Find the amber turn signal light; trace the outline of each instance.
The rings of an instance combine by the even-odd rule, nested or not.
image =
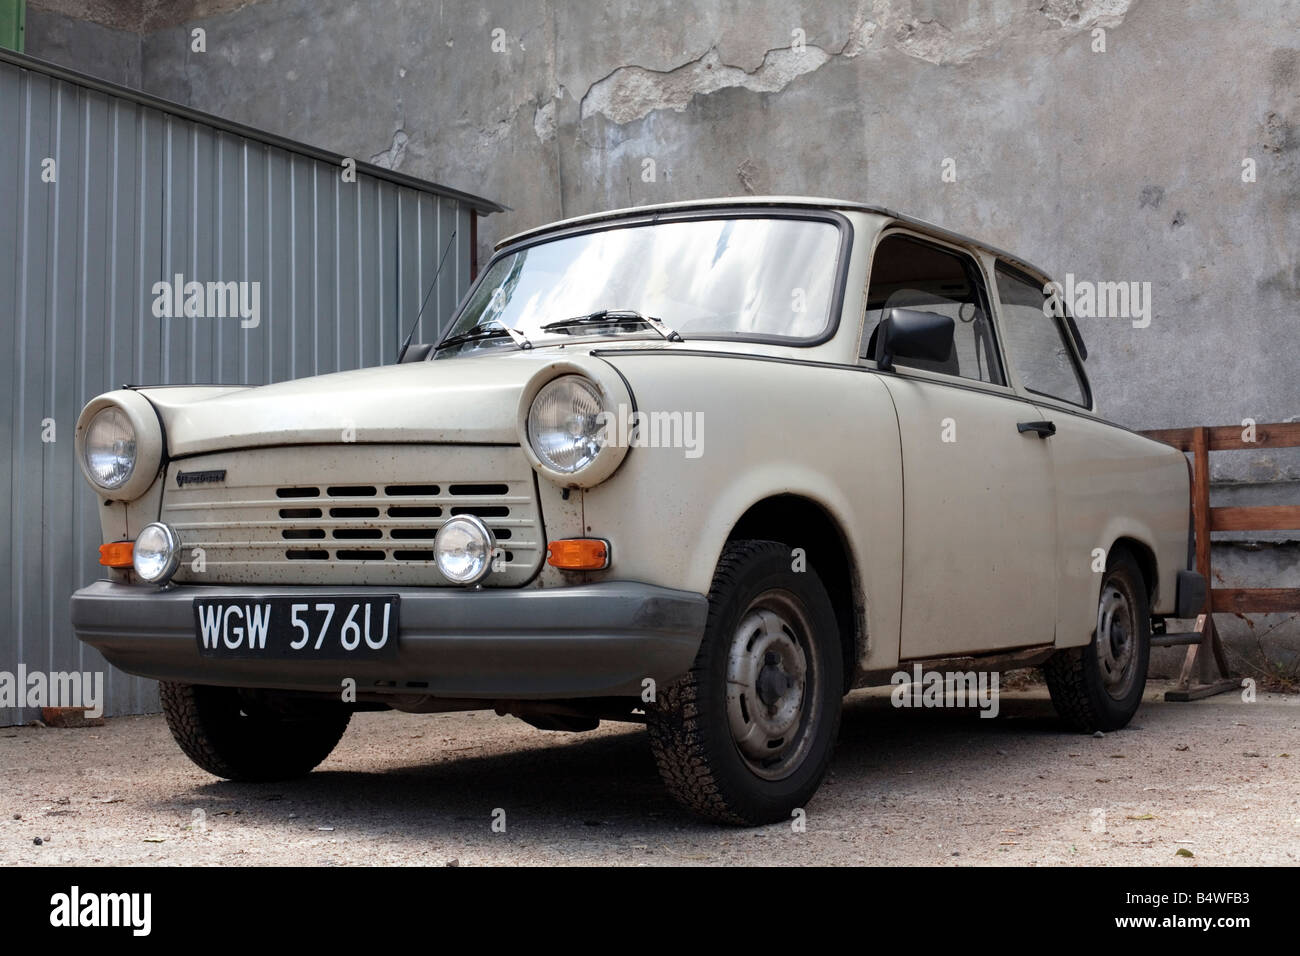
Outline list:
[[[609,545],[605,540],[596,538],[577,538],[552,541],[548,544],[548,564],[564,570],[587,571],[603,569],[609,567]]]
[[[103,544],[99,548],[100,557],[98,562],[104,566],[116,568],[127,568],[133,565],[133,541],[116,541]]]

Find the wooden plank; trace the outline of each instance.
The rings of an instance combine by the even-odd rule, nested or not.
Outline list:
[[[1254,426],[1255,442],[1246,442],[1241,439],[1245,427],[1235,425],[1210,427],[1209,446],[1210,451],[1227,450],[1247,450],[1263,448],[1300,447],[1300,422],[1259,424]]]
[[[1192,445],[1193,457],[1193,516],[1197,569],[1208,585],[1214,580],[1211,573],[1211,550],[1209,508],[1208,428],[1201,427],[1194,430]]]
[[[1207,684],[1191,686],[1185,689],[1174,689],[1166,691],[1164,697],[1167,702],[1187,702],[1237,690],[1240,686],[1240,680],[1224,678]]]
[[[1240,685],[1240,681],[1228,677],[1229,673],[1211,614],[1202,614],[1197,616],[1194,633],[1199,633],[1201,642],[1188,646],[1176,688],[1166,691],[1164,699],[1171,702],[1186,702],[1234,690]],[[1211,664],[1212,658],[1218,667],[1218,675],[1214,674]]]
[[[1300,530],[1300,504],[1279,506],[1219,507],[1210,509],[1210,530],[1215,531],[1260,530]]]
[[[1144,430],[1139,433],[1153,439],[1170,445],[1183,451],[1191,451],[1194,428],[1175,428],[1173,429],[1164,429]]]
[[[1234,450],[1248,450],[1258,448],[1300,447],[1300,422],[1256,424],[1255,429],[1255,442],[1243,442],[1242,435],[1246,430],[1244,426],[1232,425],[1209,427],[1209,451]],[[1196,428],[1171,428],[1140,431],[1142,435],[1171,445],[1184,451],[1192,451]]]
[[[1184,659],[1176,685],[1177,690],[1182,693],[1186,693],[1191,687],[1194,679],[1201,669],[1199,659],[1200,652],[1208,629],[1213,627],[1212,615],[1203,612],[1196,619],[1193,632],[1198,635],[1199,640],[1187,646]],[[1167,692],[1166,699],[1170,698]]]
[[[1219,672],[1219,675],[1224,678],[1228,678],[1231,674],[1222,642],[1216,628],[1211,635],[1211,646]]]
[[[1195,677],[1199,670],[1199,652],[1202,645],[1198,642],[1187,647],[1176,686],[1178,691],[1185,692],[1190,688]]]
[[[1215,588],[1210,590],[1210,598],[1214,612],[1227,613],[1277,613],[1300,612],[1300,588]]]

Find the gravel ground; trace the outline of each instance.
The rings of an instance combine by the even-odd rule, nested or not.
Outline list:
[[[0,865],[53,864],[314,865],[443,864],[1027,864],[1147,865],[1300,864],[1300,698],[1263,694],[1252,704],[1230,694],[1185,705],[1162,702],[1162,685],[1148,685],[1147,700],[1129,729],[1099,738],[1069,734],[1058,724],[1042,688],[1003,693],[999,719],[980,719],[972,712],[899,710],[890,707],[886,691],[857,692],[847,700],[840,744],[830,775],[808,810],[803,833],[788,825],[736,830],[698,822],[677,809],[661,788],[641,727],[610,723],[589,734],[544,732],[490,713],[415,716],[391,713],[357,715],[336,752],[312,776],[296,782],[254,786],[221,782],[192,766],[174,745],[161,716],[111,719],[104,727],[62,730],[34,727],[0,728]],[[505,832],[493,832],[493,822],[504,810]]]

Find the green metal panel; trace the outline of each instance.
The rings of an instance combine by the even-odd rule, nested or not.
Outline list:
[[[25,16],[26,0],[0,0],[0,47],[20,52],[24,51]]]

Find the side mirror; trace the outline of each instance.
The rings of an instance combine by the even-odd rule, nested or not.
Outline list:
[[[952,353],[955,325],[952,318],[935,313],[910,309],[896,308],[891,310],[882,318],[876,337],[876,353],[874,357],[880,369],[893,370],[895,358],[925,359],[938,362],[946,361]]]

